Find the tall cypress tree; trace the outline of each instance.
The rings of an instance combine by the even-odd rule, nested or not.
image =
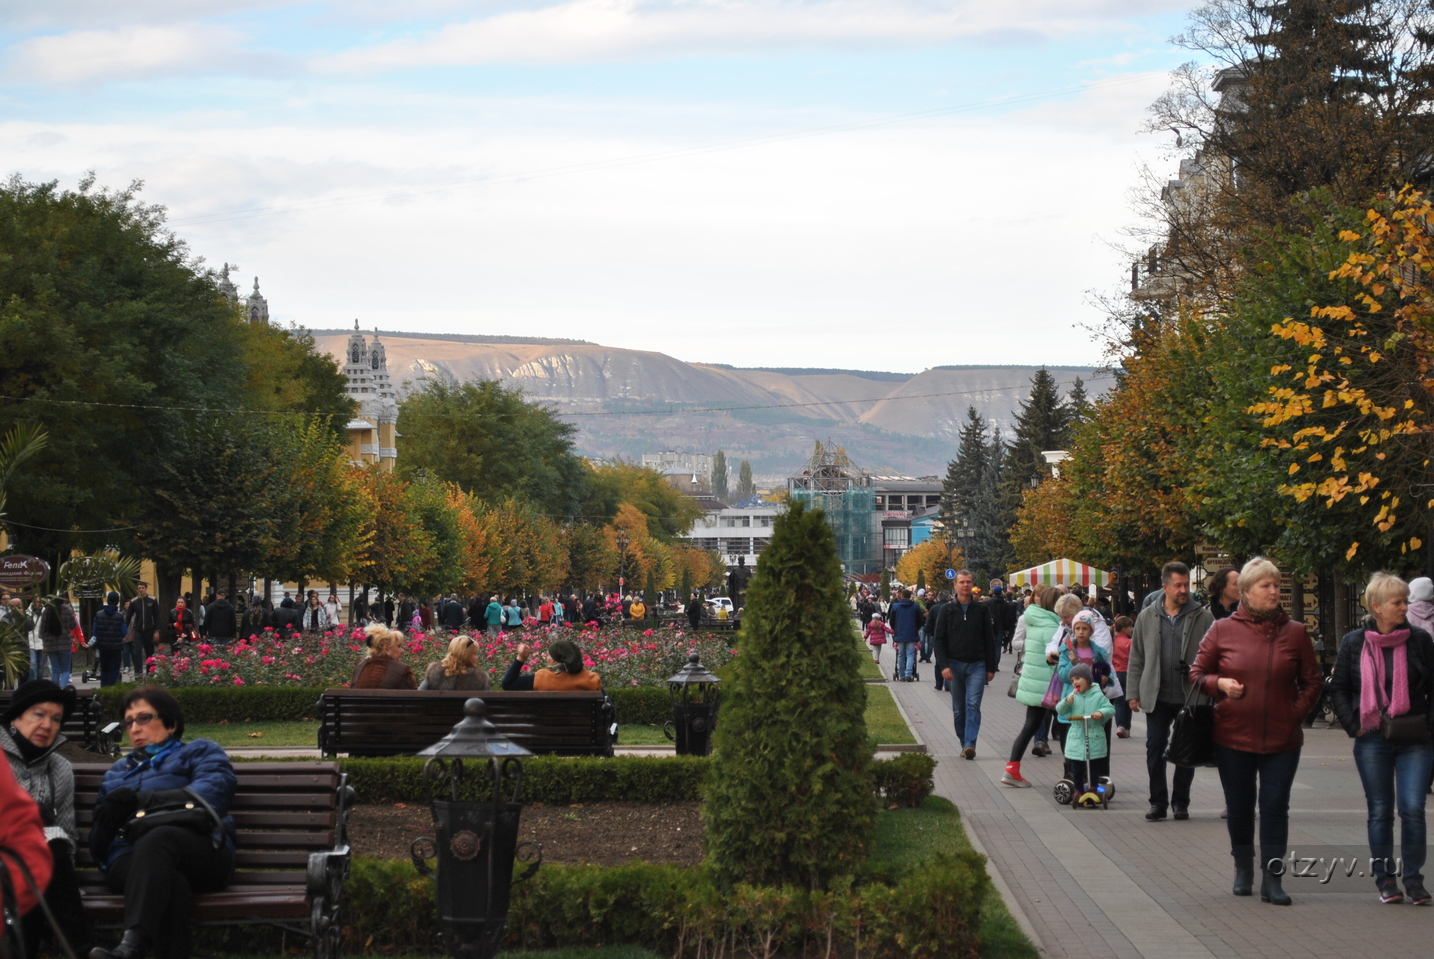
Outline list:
[[[742,499],[750,499],[756,492],[751,465],[745,458],[740,464],[737,491],[738,497]]]
[[[724,451],[719,449],[713,459],[711,478],[712,493],[717,499],[725,501],[728,497],[729,493],[728,477],[729,472]]]
[[[840,562],[825,514],[798,502],[778,520],[750,585],[737,655],[729,666],[711,768],[704,787],[707,858],[720,882],[826,888],[834,879],[852,874],[869,847],[876,808],[870,770],[873,752],[865,725],[866,687],[860,676],[861,651],[851,636],[850,611],[843,599]]]

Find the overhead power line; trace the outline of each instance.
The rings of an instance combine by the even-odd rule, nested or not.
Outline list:
[[[899,123],[969,112],[996,107],[1040,101],[1066,95],[1128,84],[1145,79],[1144,75],[1137,74],[1027,94],[1010,94],[962,105],[894,115],[785,133],[737,139],[689,147],[546,168],[520,173],[468,177],[429,186],[380,191],[299,202],[292,204],[178,217],[168,221],[175,224],[202,224],[327,209],[363,203],[427,195],[472,185],[493,185],[612,169],[633,165],[690,157],[862,130]]]
[[[689,413],[714,413],[845,405],[1009,392],[1029,388],[1025,386],[1010,386],[874,397],[793,403],[714,407],[669,407],[664,409],[632,410],[567,411],[549,406],[549,411],[558,416],[585,417],[654,415],[661,416]],[[264,416],[303,416],[326,415],[318,411],[304,410],[283,411],[235,408],[119,403],[90,400],[67,400],[44,397],[0,395],[0,401],[68,406],[178,412]],[[1056,387],[1073,386],[1073,381],[1056,381]]]

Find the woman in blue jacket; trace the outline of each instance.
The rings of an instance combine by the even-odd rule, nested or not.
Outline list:
[[[224,749],[210,740],[183,741],[184,722],[178,702],[168,691],[153,685],[132,690],[123,701],[123,724],[135,750],[104,774],[88,842],[111,890],[125,894],[124,934],[114,949],[93,949],[89,959],[140,959],[153,950],[156,959],[187,959],[190,951],[189,920],[191,893],[220,891],[229,884],[235,865],[235,830],[229,812],[236,790],[236,776]],[[179,807],[197,797],[202,800],[191,823],[153,826],[136,837],[136,812]]]

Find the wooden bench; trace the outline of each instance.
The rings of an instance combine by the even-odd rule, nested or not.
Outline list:
[[[411,755],[439,741],[463,718],[463,705],[469,698],[480,697],[487,705],[487,718],[508,739],[538,754],[611,756],[616,735],[616,714],[603,692],[422,691],[336,688],[324,691],[318,705],[318,746],[325,758],[343,753],[353,756]]]
[[[191,916],[196,925],[269,925],[313,939],[315,959],[338,959],[342,944],[341,904],[350,861],[345,824],[354,793],[335,762],[273,762],[269,763],[236,763],[237,791],[230,812],[236,825],[236,871],[230,886],[222,892],[194,895]],[[92,920],[98,928],[119,928],[123,915],[123,896],[110,892],[86,845],[98,789],[109,764],[75,764],[76,816],[82,843],[77,858],[83,901]]]
[[[103,730],[104,723],[101,706],[92,689],[78,689],[76,703],[61,730],[70,742],[102,755],[108,755],[114,752],[115,743]],[[9,707],[14,690],[0,690],[0,713]]]

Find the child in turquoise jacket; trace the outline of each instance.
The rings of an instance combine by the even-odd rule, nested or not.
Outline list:
[[[1090,775],[1097,783],[1102,776],[1109,776],[1109,758],[1105,722],[1114,714],[1114,707],[1100,689],[1093,684],[1093,670],[1087,663],[1078,663],[1069,670],[1072,692],[1058,702],[1056,710],[1059,719],[1070,724],[1062,745],[1067,767],[1067,774],[1075,784],[1072,803],[1086,788],[1086,749],[1089,745]],[[1089,718],[1089,723],[1071,722],[1070,716],[1084,716]]]

